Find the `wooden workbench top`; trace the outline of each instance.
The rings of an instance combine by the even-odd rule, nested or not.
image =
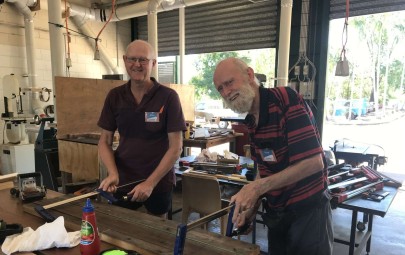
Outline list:
[[[178,223],[156,217],[143,213],[129,210],[104,203],[98,202],[94,200],[93,204],[95,208],[97,220],[97,224],[100,231],[104,249],[114,246],[134,250],[144,255],[155,254],[173,254],[173,250],[176,232]],[[260,250],[258,246],[199,229],[194,229],[188,233],[185,246],[184,254],[202,255],[213,254],[259,254]],[[45,223],[33,209],[36,204],[46,205],[54,202],[63,200],[71,196],[61,195],[50,190],[46,199],[32,203],[22,204],[20,200],[12,197],[8,194],[8,190],[2,190],[0,194],[1,203],[0,204],[1,211],[0,216],[7,222],[14,222],[22,224],[24,227],[29,226],[34,229]],[[80,230],[83,201],[81,200],[58,206],[48,210],[55,216],[64,216],[66,228],[70,231]],[[58,255],[60,250],[65,254],[78,254],[78,247],[71,249],[51,249],[49,254],[57,254],[51,252],[57,250]]]

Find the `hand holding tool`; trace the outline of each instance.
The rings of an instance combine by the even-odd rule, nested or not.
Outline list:
[[[100,195],[106,199],[107,199],[108,203],[113,204],[114,204],[121,200],[126,201],[131,200],[132,196],[132,195],[121,197],[123,198],[119,199],[116,198],[108,192],[104,191],[101,189],[96,189],[96,190]],[[123,187],[125,187],[131,185],[135,185],[140,183],[146,180],[147,179],[142,179],[133,182],[116,187],[117,190]]]
[[[177,255],[181,255],[183,254],[185,242],[187,231],[191,230],[195,228],[222,216],[228,213],[229,209],[233,208],[235,206],[233,205],[229,205],[231,206],[226,207],[215,212],[205,216],[199,219],[188,224],[179,224],[177,228],[175,243],[174,250],[174,254]],[[229,223],[229,217],[228,219],[228,223]],[[230,217],[231,220],[233,218],[231,217]]]
[[[232,221],[233,216],[234,212],[234,208],[235,208],[234,204],[232,204],[232,207],[229,213],[228,219],[226,232],[226,236],[231,237],[240,235],[246,232],[249,228],[251,224],[249,221],[249,223],[247,222],[242,226],[238,228],[234,228],[234,225]]]
[[[60,201],[50,204],[44,206],[40,205],[36,205],[34,208],[37,213],[48,222],[52,222],[56,219],[47,209],[51,208],[68,203],[79,200],[85,198],[91,197],[99,194],[108,200],[109,203],[112,204],[118,201],[118,199],[114,198],[111,194],[101,189],[96,189],[96,190],[83,195],[77,196]],[[122,185],[117,187],[117,189],[121,188],[125,186],[137,184],[144,181],[146,179],[142,179],[142,180],[135,181],[127,184]]]

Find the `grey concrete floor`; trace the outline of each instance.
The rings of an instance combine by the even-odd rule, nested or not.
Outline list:
[[[384,218],[377,216],[374,217],[373,230],[370,255],[400,255],[405,254],[405,236],[403,232],[405,229],[405,188],[402,186],[397,194],[388,212]],[[351,211],[344,209],[338,208],[333,210],[334,226],[340,237],[346,233],[347,233],[347,242],[349,237],[351,220]],[[256,242],[261,248],[263,254],[267,254],[267,228],[261,224],[257,224],[256,229]],[[334,242],[334,248],[333,255],[341,255],[348,254],[349,251],[348,246]],[[181,191],[177,190],[174,195],[173,206],[174,210],[181,208]],[[215,220],[209,224],[208,230],[213,232],[220,233],[219,220]],[[241,240],[248,242],[252,242],[252,235],[250,234],[246,236],[241,236]],[[173,220],[180,222],[181,220],[181,212],[180,212],[173,215]],[[198,219],[199,215],[194,213],[190,216],[189,221]],[[359,219],[362,219],[362,214],[359,212]],[[361,254],[366,254],[365,248]],[[402,181],[405,179],[404,175]]]

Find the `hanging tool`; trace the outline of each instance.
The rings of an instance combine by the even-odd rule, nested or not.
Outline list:
[[[95,191],[82,195],[70,198],[43,206],[41,205],[36,205],[34,208],[37,213],[48,222],[53,222],[56,218],[48,211],[46,210],[60,205],[61,205],[82,199],[98,195],[100,195],[107,199],[110,204],[112,204],[118,201],[118,199],[114,198],[111,194],[101,189],[96,189]],[[123,187],[131,185],[135,185],[144,181],[146,179],[141,179],[143,180],[139,180],[126,184],[117,187],[117,189],[119,189]]]

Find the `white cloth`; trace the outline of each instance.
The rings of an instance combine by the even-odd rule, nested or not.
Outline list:
[[[55,247],[72,247],[77,246],[80,242],[80,231],[70,232],[68,233],[64,225],[64,219],[62,215],[54,221],[50,223],[46,223],[39,227],[34,231],[31,227],[24,228],[23,232],[19,234],[15,234],[7,237],[4,242],[1,248],[3,253],[7,255],[16,252],[27,252],[47,249]]]

